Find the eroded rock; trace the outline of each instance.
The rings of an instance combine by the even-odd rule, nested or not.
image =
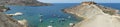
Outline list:
[[[85,19],[80,22],[74,25],[76,26],[73,27],[120,27],[120,20],[119,22],[120,17],[118,13],[118,10],[113,9],[108,7],[105,7],[94,2],[82,2],[82,4],[80,5],[78,5],[74,7],[65,9],[64,12],[68,13],[73,14],[79,17],[83,17],[81,18]]]
[[[0,27],[27,27],[27,21],[25,20],[16,20],[12,18],[8,15],[7,16],[4,12],[3,14],[4,10],[3,12],[4,9],[7,10],[9,9],[4,7],[5,6],[0,6]]]

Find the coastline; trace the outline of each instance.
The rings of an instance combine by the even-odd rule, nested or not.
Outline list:
[[[80,5],[78,5],[72,8],[65,9],[64,11],[68,13],[73,14],[79,17],[83,17],[83,19],[85,19],[80,22],[74,25],[76,26],[73,27],[112,27],[116,26],[119,27],[118,24],[119,26],[119,21],[118,20],[120,17],[120,15],[119,17],[118,15],[118,10],[115,10],[111,8],[107,8],[102,6],[97,5],[95,2],[82,2],[82,4]],[[118,17],[112,17],[115,15],[116,16],[118,16]],[[117,22],[118,25],[115,25],[117,24],[113,22]],[[106,22],[107,21],[109,22]],[[117,14],[117,15],[116,15],[116,14]]]
[[[0,4],[1,5],[14,5],[27,6],[50,6],[52,4],[48,3],[45,3],[37,1],[38,0],[0,0],[1,1]]]
[[[27,22],[26,24],[27,20],[26,22],[22,21],[21,22],[20,24],[20,22],[18,22],[19,20],[18,21],[14,19],[12,18],[10,17],[12,16],[7,15],[4,13],[2,12],[5,12],[10,9],[5,7],[6,8],[2,8],[5,6],[1,6],[0,9],[0,20],[1,18],[0,23],[0,27],[27,27]],[[22,23],[25,23],[23,25],[21,23]]]

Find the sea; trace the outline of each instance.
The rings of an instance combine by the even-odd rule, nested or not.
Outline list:
[[[53,5],[49,6],[15,6],[11,5],[13,6],[10,5],[5,7],[8,7],[12,10],[10,10],[4,13],[9,14],[13,14],[17,12],[20,12],[24,14],[20,16],[13,16],[13,18],[17,20],[21,20],[26,19],[28,23],[27,23],[29,27],[46,27],[50,26],[57,27],[70,27],[70,25],[68,24],[73,23],[74,24],[79,22],[83,19],[78,19],[78,17],[76,17],[71,14],[66,13],[62,11],[62,10],[66,8],[70,8],[76,6],[76,5],[80,5],[80,3],[50,3]],[[112,7],[112,8],[120,10],[120,3],[98,3],[98,4],[108,7]]]

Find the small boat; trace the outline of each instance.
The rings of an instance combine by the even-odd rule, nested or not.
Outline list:
[[[42,17],[44,15],[40,14],[39,13],[39,17]]]
[[[24,14],[20,12],[16,12],[14,15],[17,16],[22,15]]]
[[[75,25],[73,23],[69,23],[70,26]]]
[[[53,27],[49,25],[48,27]]]
[[[67,20],[63,18],[58,20],[59,22],[63,22]]]
[[[43,22],[43,20],[41,19],[38,21]]]
[[[69,26],[72,27],[76,24],[73,23],[69,23]]]
[[[20,12],[16,12],[15,14],[6,14],[8,15],[15,16],[19,16],[24,14]]]
[[[53,14],[54,17],[58,15],[54,14]]]
[[[54,23],[55,22],[51,20],[50,23]]]
[[[59,18],[62,16],[57,16]]]
[[[63,18],[62,17],[61,21],[65,21],[67,19]]]
[[[71,18],[71,16],[68,16],[68,18]]]

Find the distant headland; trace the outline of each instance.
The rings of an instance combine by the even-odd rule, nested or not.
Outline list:
[[[51,4],[47,3],[39,2],[40,1],[34,0],[0,0],[0,5],[16,5],[29,6],[49,6]]]

